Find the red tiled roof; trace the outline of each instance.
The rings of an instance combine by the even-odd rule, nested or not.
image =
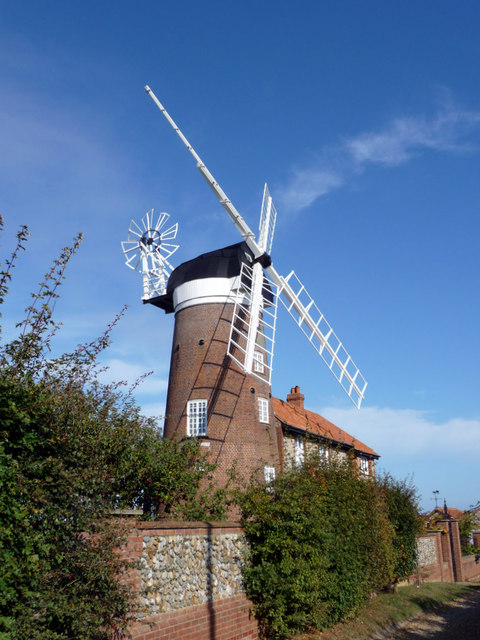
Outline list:
[[[351,447],[360,452],[368,454],[376,457],[381,457],[375,451],[318,414],[308,410],[295,407],[291,404],[278,398],[272,397],[273,409],[275,415],[280,421],[288,426],[304,430],[309,433],[321,436],[336,443],[339,443]]]
[[[452,518],[457,519],[462,519],[465,513],[461,510],[456,508],[447,507],[447,512]],[[433,510],[431,515],[436,514],[440,515],[440,516],[444,514],[444,508],[440,507],[438,507]]]

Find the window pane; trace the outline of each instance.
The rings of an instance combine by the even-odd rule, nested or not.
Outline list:
[[[272,482],[275,478],[275,468],[272,466],[265,466],[264,469],[264,474],[265,482],[268,484]]]
[[[268,423],[269,421],[268,400],[264,398],[258,398],[259,421],[264,423]]]
[[[255,351],[253,355],[254,365],[254,370],[255,372],[264,373],[264,358],[263,353]]]
[[[303,465],[304,461],[304,439],[296,435],[295,440],[295,462],[297,466],[299,466]]]
[[[188,402],[187,407],[187,435],[192,436],[199,436],[206,435],[207,431],[207,400],[193,400]]]
[[[369,466],[368,459],[364,457],[361,457],[360,460],[360,465],[362,473],[367,474],[369,473]]]

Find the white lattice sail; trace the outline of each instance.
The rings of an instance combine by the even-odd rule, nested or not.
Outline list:
[[[253,343],[253,356],[251,360],[248,359],[249,345],[249,335],[251,334],[252,292],[253,268],[243,262],[238,284],[236,284],[235,301],[227,353],[244,371],[270,383],[272,370],[276,320],[277,305],[276,286],[262,273],[261,301],[257,327]]]

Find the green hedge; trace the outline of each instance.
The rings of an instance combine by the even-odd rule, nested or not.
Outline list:
[[[128,636],[127,627],[135,611],[135,594],[120,579],[129,566],[116,551],[123,543],[125,533],[119,523],[111,518],[111,510],[118,508],[144,507],[147,518],[167,514],[173,517],[198,518],[222,518],[224,511],[223,492],[205,486],[210,467],[204,460],[199,442],[189,441],[184,447],[163,439],[153,420],[141,416],[129,393],[121,393],[118,385],[102,385],[97,381],[98,357],[109,344],[109,330],[97,340],[79,347],[73,352],[54,359],[50,357],[51,339],[58,327],[52,319],[52,312],[68,261],[78,247],[79,239],[72,248],[65,248],[43,280],[19,327],[19,337],[0,345],[0,640],[109,640]],[[28,231],[21,227],[16,250],[0,270],[0,308],[7,294],[14,264],[25,243]]]
[[[401,548],[405,540],[390,519],[386,493],[395,485],[391,479],[387,483],[358,476],[358,468],[352,460],[335,457],[329,463],[312,458],[301,467],[280,475],[268,488],[255,482],[239,496],[243,522],[250,550],[244,570],[244,579],[248,595],[252,599],[265,639],[283,638],[310,628],[324,629],[355,614],[368,600],[372,592],[396,580],[399,562],[397,547]]]

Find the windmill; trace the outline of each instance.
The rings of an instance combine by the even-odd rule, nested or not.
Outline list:
[[[285,277],[278,274],[270,257],[276,213],[268,189],[265,185],[258,241],[254,234],[169,114],[147,85],[146,91],[171,125],[196,161],[197,166],[242,237],[247,259],[242,261],[239,286],[236,291],[235,304],[227,352],[242,368],[246,375],[256,375],[260,356],[270,355],[269,361],[264,363],[268,368],[270,378],[273,349],[275,311],[271,316],[270,322],[265,319],[268,309],[275,305],[271,295],[279,299],[340,384],[355,406],[359,409],[364,396],[367,384],[361,373],[308,292],[293,270]]]
[[[178,223],[164,229],[170,217],[168,213],[161,212],[155,221],[153,208],[142,217],[140,225],[132,220],[130,224],[127,240],[121,243],[125,257],[126,265],[130,268],[140,272],[143,278],[143,300],[146,301],[155,296],[164,294],[166,290],[166,283],[173,268],[169,261],[170,256],[178,249],[179,245],[172,244],[168,241],[175,239],[178,229]]]

